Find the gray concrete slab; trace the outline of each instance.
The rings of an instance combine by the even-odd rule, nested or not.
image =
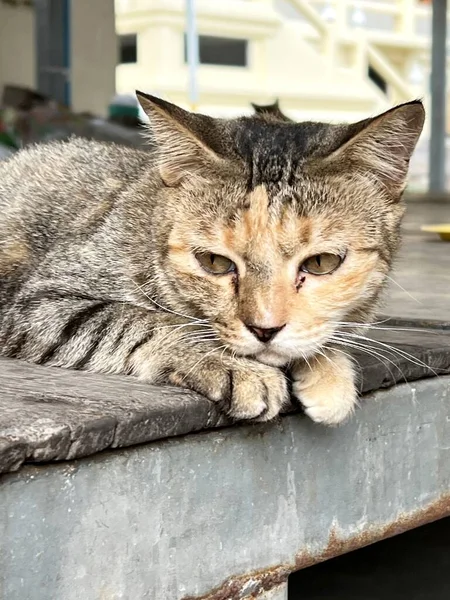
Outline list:
[[[277,424],[248,425],[164,440],[69,463],[24,467],[20,472],[4,475],[0,482],[0,597],[10,600],[240,600],[262,597],[286,582],[289,573],[450,514],[450,376],[401,385],[364,397],[362,408],[351,422],[340,428],[323,428],[295,415],[283,417]]]

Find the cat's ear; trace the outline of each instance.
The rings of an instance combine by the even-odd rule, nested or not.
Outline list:
[[[279,105],[279,101],[277,98],[274,103],[269,105],[259,105],[251,102],[251,105],[257,115],[261,115],[267,117],[272,117],[278,120],[288,122],[294,122],[282,112]]]
[[[354,170],[374,176],[394,195],[401,194],[406,184],[407,173],[410,159],[423,128],[425,113],[422,102],[418,100],[397,106],[378,116],[352,125],[349,129],[351,137],[328,157],[326,161],[338,161],[339,167],[346,170]]]
[[[170,187],[178,185],[184,178],[199,172],[203,168],[212,163],[219,163],[221,159],[208,143],[208,138],[211,138],[211,131],[214,127],[214,118],[186,111],[175,105],[156,97],[136,91],[137,98],[142,108],[149,118],[149,130],[152,140],[155,144],[159,155],[159,168],[161,177],[165,184]]]
[[[272,104],[268,105],[261,105],[251,102],[251,105],[256,113],[276,113],[280,112],[279,101],[278,97]]]

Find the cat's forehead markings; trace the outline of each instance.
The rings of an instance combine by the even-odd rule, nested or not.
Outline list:
[[[266,187],[261,184],[248,194],[248,202],[249,208],[244,212],[243,217],[246,228],[248,237],[259,237],[267,230],[269,213],[268,214],[269,198]]]
[[[259,185],[247,195],[247,201],[235,221],[221,230],[222,243],[227,247],[240,254],[255,265],[259,264],[260,267],[272,259],[278,261],[281,257],[292,258],[299,250],[299,246],[309,244],[313,236],[314,226],[310,217],[298,215],[294,206],[290,203],[280,203],[276,205],[272,204],[266,185]]]
[[[222,237],[225,244],[229,246],[247,246],[249,242],[261,237],[261,234],[268,234],[268,225],[269,215],[268,210],[269,200],[266,188],[262,185],[249,192],[241,209],[229,223],[222,229]]]

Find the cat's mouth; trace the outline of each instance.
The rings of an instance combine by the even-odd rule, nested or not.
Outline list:
[[[264,364],[271,366],[278,367],[282,367],[286,365],[290,360],[288,357],[267,348],[255,356],[255,359]]]
[[[293,360],[300,359],[307,359],[317,353],[323,346],[329,336],[329,331],[323,326],[313,331],[302,332],[302,335],[283,330],[276,336],[274,340],[264,343],[258,340],[246,330],[241,330],[238,335],[230,336],[222,333],[221,337],[228,347],[238,355],[249,357],[269,366],[278,367],[283,367]]]
[[[287,355],[287,354],[276,349],[271,344],[263,345],[256,342],[254,343],[240,344],[232,343],[230,346],[236,354],[254,359],[266,365],[277,367],[283,367],[290,361],[292,357]]]

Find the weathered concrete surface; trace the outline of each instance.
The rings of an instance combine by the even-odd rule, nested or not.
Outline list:
[[[0,515],[0,597],[9,600],[185,600],[198,597],[210,600],[243,600],[277,591],[290,572],[450,514],[450,376],[424,380],[368,395],[353,421],[338,429],[323,428],[292,414],[273,424],[240,426],[161,441],[76,462],[26,467],[1,479]]]
[[[25,461],[42,462],[79,458],[110,448],[117,448],[231,424],[212,403],[197,394],[178,388],[150,386],[129,377],[105,376],[39,366],[0,358],[0,473],[17,470]],[[362,391],[366,392],[390,386],[403,381],[412,381],[428,376],[450,373],[450,332],[444,330],[388,331],[382,329],[372,336],[376,341],[364,344],[377,355],[355,354],[362,376]],[[394,353],[391,346],[398,350]]]

